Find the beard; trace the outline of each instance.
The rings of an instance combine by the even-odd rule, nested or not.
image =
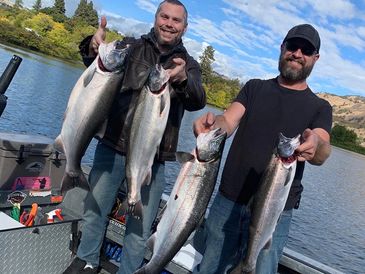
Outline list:
[[[290,82],[297,82],[305,80],[308,78],[314,66],[314,62],[312,65],[306,65],[306,63],[302,61],[298,60],[296,61],[302,64],[302,68],[298,70],[291,67],[290,68],[289,61],[290,61],[296,60],[292,57],[284,58],[283,54],[280,54],[279,63],[279,71],[280,73],[283,78]]]
[[[159,46],[165,49],[170,49],[177,45],[180,41],[182,37],[182,34],[175,37],[174,38],[174,39],[168,42],[165,41],[161,36],[158,28],[155,25],[154,30],[155,37]]]

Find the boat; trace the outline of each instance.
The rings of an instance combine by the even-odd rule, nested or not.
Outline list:
[[[51,149],[53,140],[27,134],[12,134],[0,132],[0,241],[1,245],[0,252],[1,261],[0,266],[0,273],[8,274],[25,273],[43,273],[47,274],[60,273],[68,266],[76,252],[82,229],[83,200],[87,191],[77,188],[68,191],[64,198],[60,194],[60,183],[65,167],[65,158]],[[116,273],[118,268],[118,261],[122,252],[125,225],[123,221],[123,216],[118,216],[116,209],[110,216],[101,257],[101,268],[100,273],[109,274]],[[201,258],[202,238],[201,234],[204,224],[204,219],[200,227],[195,231],[174,258],[165,268],[165,273],[182,274],[189,274]],[[340,274],[341,272],[292,250],[285,248],[279,267],[279,273],[323,273]],[[6,105],[6,98],[4,94],[21,61],[18,57],[14,56],[0,79],[0,116]],[[31,216],[32,209],[36,208],[44,215],[39,217],[40,223],[34,218],[34,224],[14,220],[14,211],[17,203],[21,205],[21,210]],[[119,197],[122,201],[126,195],[126,190],[121,188]],[[160,209],[166,203],[168,196],[164,195],[161,200]],[[89,175],[90,167],[83,166],[85,175]],[[145,257],[147,262],[150,258],[152,253],[147,253]]]

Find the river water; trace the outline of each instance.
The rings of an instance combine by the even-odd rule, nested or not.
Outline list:
[[[319,167],[307,164],[303,179],[304,191],[300,208],[294,212],[288,247],[345,273],[365,273],[365,156],[360,155],[339,149],[333,147],[333,152],[325,164]],[[4,71],[11,58],[14,54],[24,58],[6,93],[9,102],[0,120],[0,131],[5,132],[15,132],[46,136],[54,139],[60,131],[64,111],[72,88],[84,69],[81,65],[72,64],[0,44],[0,74]],[[193,149],[195,141],[192,131],[192,121],[201,114],[209,110],[219,114],[220,110],[207,106],[204,110],[192,113],[186,112],[180,133],[179,149],[183,151],[189,151]],[[167,195],[171,190],[181,166],[177,163],[168,163],[166,170],[167,187],[165,191]],[[96,142],[93,140],[83,159],[83,163],[91,165]],[[227,140],[224,152],[222,166],[231,142],[231,138]]]

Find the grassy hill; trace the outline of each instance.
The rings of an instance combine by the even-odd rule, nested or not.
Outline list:
[[[344,126],[354,131],[357,135],[361,143],[361,145],[365,147],[365,97],[359,96],[339,96],[331,94],[325,93],[318,93],[317,95],[322,98],[326,100],[330,103],[333,108],[333,118],[334,122]]]

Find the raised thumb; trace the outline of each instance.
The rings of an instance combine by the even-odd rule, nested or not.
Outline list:
[[[99,27],[100,28],[104,30],[106,28],[107,22],[106,18],[107,17],[103,16],[102,15]]]

